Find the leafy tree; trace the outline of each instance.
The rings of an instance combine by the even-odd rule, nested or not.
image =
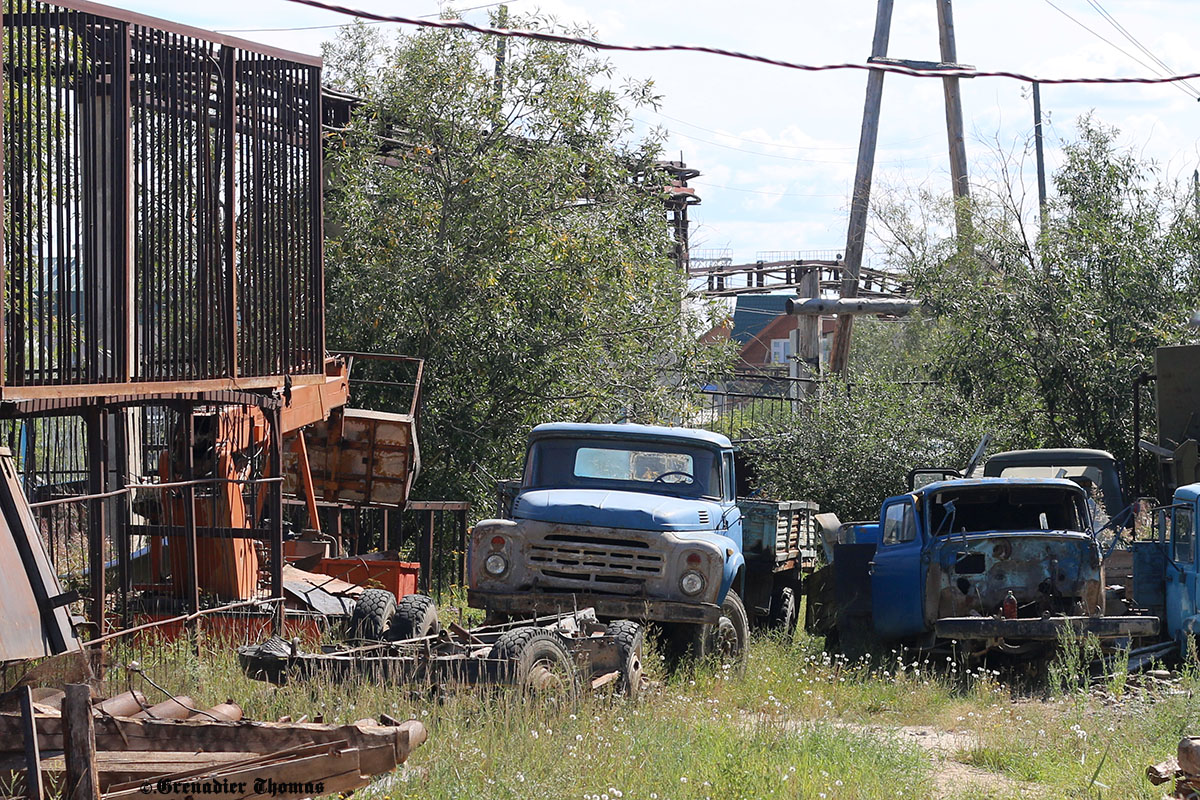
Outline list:
[[[903,384],[875,374],[861,375],[854,383],[831,383],[793,413],[782,416],[754,431],[753,441],[746,446],[759,478],[759,488],[767,497],[811,499],[819,503],[823,511],[836,512],[843,521],[876,518],[882,499],[905,492],[907,471],[916,467],[963,468],[985,433],[992,433],[1000,447],[1015,444],[1017,435],[1001,415],[963,399],[951,386]]]
[[[494,478],[516,475],[529,426],[553,419],[663,421],[684,413],[690,385],[725,366],[727,351],[697,344],[712,315],[684,307],[684,279],[668,256],[671,244],[662,197],[663,177],[653,167],[659,141],[632,139],[627,107],[656,102],[650,84],[616,85],[610,65],[583,48],[524,41],[505,42],[501,69],[494,39],[456,31],[425,31],[387,42],[374,30],[359,24],[326,49],[327,79],[364,100],[348,128],[335,134],[331,144],[326,271],[328,339],[336,348],[407,353],[425,359],[421,496],[489,498]],[[391,389],[367,386],[355,401],[384,404]],[[550,20],[531,16],[511,23],[526,28],[551,28]]]
[[[1035,238],[1029,235],[1031,214],[1005,161],[990,191],[978,191],[967,246],[961,248],[947,235],[948,209],[944,203],[928,200],[918,212],[893,206],[879,212],[893,263],[912,277],[917,295],[925,300],[936,316],[929,327],[928,374],[955,387],[964,397],[1010,417],[1024,441],[1040,446],[1092,446],[1107,449],[1127,460],[1133,456],[1131,430],[1132,380],[1151,365],[1155,347],[1180,342],[1187,336],[1186,317],[1199,300],[1196,273],[1200,260],[1200,234],[1192,192],[1163,178],[1158,167],[1117,146],[1117,132],[1088,116],[1079,121],[1078,140],[1066,146],[1043,231]]]

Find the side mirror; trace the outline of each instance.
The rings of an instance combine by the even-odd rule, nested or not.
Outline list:
[[[1153,538],[1161,544],[1166,544],[1167,516],[1168,508],[1158,508],[1154,518],[1154,534]]]

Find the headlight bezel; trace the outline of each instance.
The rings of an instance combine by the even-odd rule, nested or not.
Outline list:
[[[485,573],[492,577],[501,577],[508,572],[510,565],[508,560],[502,553],[494,552],[485,557],[483,566]],[[498,570],[493,568],[496,564],[500,565]]]

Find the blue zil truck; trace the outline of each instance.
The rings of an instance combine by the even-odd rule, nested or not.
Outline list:
[[[878,521],[840,525],[831,562],[810,581],[807,630],[827,636],[827,643],[852,653],[899,645],[928,649],[953,643],[967,656],[996,650],[1023,657],[1046,652],[1069,629],[1128,647],[1132,640],[1157,635],[1158,620],[1149,616],[1106,616],[1105,585],[1101,550],[1093,532],[1086,491],[1069,479],[984,477],[935,481],[884,501]]]
[[[496,617],[559,613],[592,606],[601,619],[630,619],[657,624],[672,654],[717,655],[733,660],[743,659],[751,625],[758,622],[792,632],[797,622],[803,573],[815,565],[818,544],[812,503],[739,499],[735,449],[727,437],[703,430],[640,425],[551,423],[538,426],[531,432],[523,477],[505,517],[482,521],[473,528],[469,548],[469,604]]]

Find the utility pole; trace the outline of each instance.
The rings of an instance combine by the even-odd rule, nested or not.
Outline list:
[[[503,101],[504,72],[507,53],[507,36],[497,36],[494,76],[494,91],[498,117],[501,113]],[[500,5],[497,11],[496,24],[498,28],[506,28],[508,24],[508,5]]]
[[[848,229],[841,292],[843,298],[856,298],[867,223],[872,177],[877,141],[884,76],[883,70],[871,70],[868,75],[865,104]],[[853,315],[843,315],[838,317],[831,355],[831,368],[834,373],[843,374],[847,364],[853,321]],[[871,54],[872,58],[885,58],[887,54],[893,5],[892,0],[878,0],[876,21]]]
[[[1039,82],[1035,81],[1032,83],[1033,103],[1035,148],[1039,204],[1039,221],[1040,229],[1044,231],[1047,200],[1044,160],[1042,120]]]
[[[820,316],[800,317],[796,318],[796,328],[791,333],[791,347],[792,353],[789,365],[789,376],[794,379],[807,378],[813,380],[819,375],[820,343]],[[816,266],[809,266],[800,281],[800,285],[797,289],[797,298],[819,299],[820,293],[819,284],[820,268]],[[804,384],[802,389],[799,380],[793,380],[790,395],[794,399],[799,399],[804,394],[811,394],[816,384],[812,382]]]
[[[963,126],[962,106],[958,78],[953,76],[944,76],[943,82],[953,195],[956,205],[956,217],[957,233],[962,236],[967,219],[964,204],[969,198],[969,183]],[[951,0],[936,0],[941,59],[944,64],[957,64]]]

